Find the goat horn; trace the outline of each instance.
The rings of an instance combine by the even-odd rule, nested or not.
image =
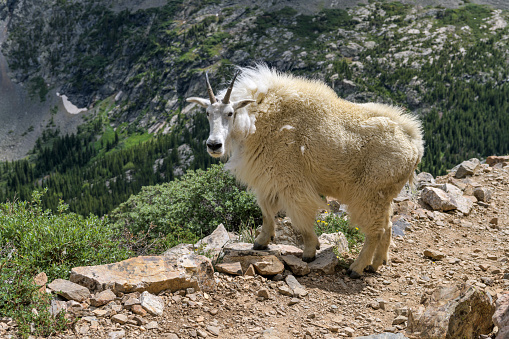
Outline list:
[[[237,72],[234,76],[232,81],[223,99],[222,98],[222,103],[225,104],[229,104],[230,100],[230,96],[234,85],[234,83],[239,72]]]
[[[205,73],[206,77],[207,89],[209,96],[209,97],[211,104],[213,104],[217,102],[216,98],[214,94],[211,86],[209,80],[208,76],[208,72]]]

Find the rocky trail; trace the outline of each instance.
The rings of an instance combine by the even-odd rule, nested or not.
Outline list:
[[[367,273],[359,279],[350,279],[334,253],[322,235],[322,262],[308,265],[298,259],[299,250],[292,245],[271,246],[268,251],[251,251],[248,245],[229,243],[221,249],[222,263],[213,271],[209,258],[193,254],[184,244],[160,257],[144,257],[129,259],[130,264],[116,264],[74,269],[70,280],[88,288],[66,281],[49,284],[46,291],[61,291],[51,307],[66,310],[69,317],[76,320],[72,328],[54,338],[330,338],[369,336],[378,338],[509,338],[509,169],[507,157],[495,157],[482,165],[475,159],[462,163],[445,176],[434,179],[422,172],[419,176],[419,189],[416,193],[395,198],[393,220],[394,230],[390,262],[376,273]],[[0,318],[0,337],[15,337],[16,328],[12,320]],[[355,258],[355,254],[346,254],[342,258],[347,261]],[[120,279],[113,271],[130,273]],[[345,243],[340,236],[336,236],[336,245]],[[218,239],[204,243],[210,248]],[[64,293],[68,288],[76,291]]]

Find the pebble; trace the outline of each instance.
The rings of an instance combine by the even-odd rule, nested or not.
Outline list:
[[[123,314],[117,314],[113,316],[112,315],[111,320],[112,322],[121,324],[121,325],[125,324],[128,320],[127,316]]]
[[[445,254],[435,250],[428,249],[423,251],[424,256],[425,256],[434,260],[440,260],[444,258],[445,256]]]
[[[344,327],[342,331],[349,337],[353,337],[355,332],[355,330],[350,327]]]
[[[393,320],[392,325],[399,325],[404,323],[409,319],[405,316],[402,315],[398,316]]]
[[[206,330],[215,336],[219,336],[220,332],[220,331],[219,327],[215,326],[208,326],[207,325]]]
[[[267,289],[261,289],[257,292],[257,296],[260,297],[264,298],[265,299],[269,299],[269,293]]]
[[[198,336],[204,338],[208,337],[208,335],[206,331],[202,329],[197,329],[196,332]]]
[[[288,303],[289,307],[290,306],[294,305],[300,302],[300,299],[298,298],[292,298]]]

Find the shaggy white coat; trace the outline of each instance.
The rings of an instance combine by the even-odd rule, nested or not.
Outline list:
[[[414,172],[423,155],[424,149],[420,121],[415,117],[404,113],[402,109],[381,104],[356,104],[339,98],[333,90],[322,82],[280,73],[262,65],[253,68],[243,68],[231,95],[231,101],[251,99],[256,101],[238,110],[224,142],[225,156],[229,159],[225,166],[239,179],[254,191],[263,213],[263,225],[261,234],[256,238],[255,247],[262,248],[269,243],[274,234],[274,216],[282,208],[290,218],[295,228],[302,233],[305,243],[303,258],[308,261],[313,259],[319,244],[314,229],[314,221],[318,208],[326,207],[320,196],[331,196],[348,205],[348,212],[352,223],[365,233],[366,241],[357,259],[351,266],[351,274],[358,277],[366,268],[375,270],[387,260],[392,228],[390,220],[391,203],[407,182],[413,182]]]

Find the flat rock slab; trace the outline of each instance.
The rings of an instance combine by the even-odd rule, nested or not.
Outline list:
[[[281,248],[277,245],[269,244],[267,249],[261,250],[253,250],[253,244],[249,243],[231,243],[224,246],[223,251],[225,255],[232,256],[258,256],[277,255],[277,256],[281,255]]]
[[[214,270],[210,259],[200,255],[190,254],[178,256],[142,256],[125,260],[117,263],[95,266],[76,267],[72,269],[70,279],[74,283],[85,286],[94,291],[101,291],[109,289],[116,294],[120,292],[125,293],[146,291],[156,294],[164,290],[175,291],[191,287],[197,290],[211,290],[215,288],[215,281],[213,277]]]
[[[232,275],[241,275],[243,274],[242,267],[240,263],[241,262],[236,262],[232,263],[226,263],[216,264],[215,267],[218,272],[224,273]]]
[[[253,266],[258,274],[267,276],[271,276],[279,274],[284,272],[284,264],[275,256],[265,256],[263,260],[259,260],[252,263]]]
[[[428,298],[423,298],[423,305],[418,309],[410,311],[408,322],[408,333],[419,333],[419,338],[432,338],[436,339],[455,338],[477,338],[482,334],[486,334],[490,333],[493,327],[492,317],[495,311],[495,306],[492,301],[491,296],[487,293],[467,284],[457,286],[437,288]]]
[[[79,302],[83,301],[90,297],[90,293],[89,289],[73,282],[66,280],[60,279],[56,279],[48,285],[48,289],[49,288],[56,293],[61,296],[68,300],[73,300]]]
[[[391,333],[385,332],[385,333],[369,335],[370,336],[364,336],[356,337],[356,339],[409,339],[409,338],[400,333]]]

